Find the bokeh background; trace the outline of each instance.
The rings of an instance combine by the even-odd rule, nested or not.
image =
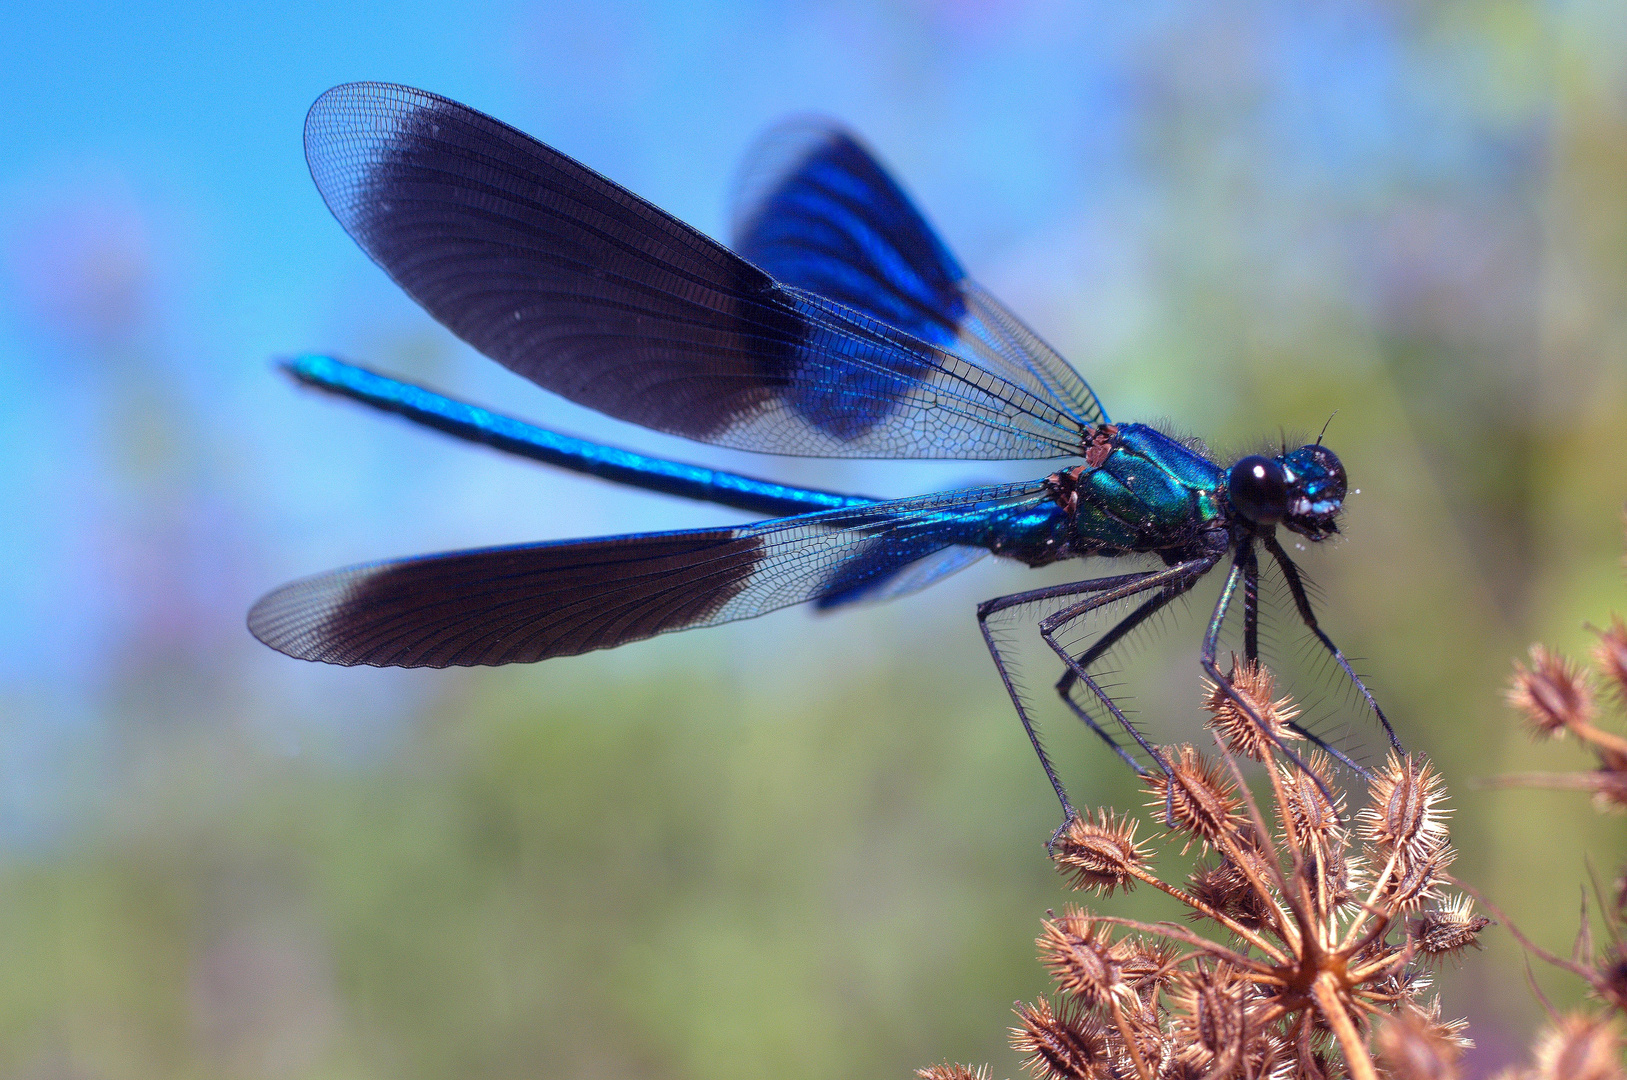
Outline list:
[[[724,467],[886,495],[1027,474],[1033,466],[783,462],[688,445],[603,420],[544,394],[463,347],[401,296],[330,219],[306,174],[299,140],[304,109],[328,85],[359,78],[398,80],[456,97],[540,136],[714,235],[723,235],[732,167],[759,130],[790,112],[845,118],[891,163],[974,273],[1081,367],[1117,418],[1163,418],[1224,448],[1324,424],[1354,478],[1345,541],[1305,555],[1327,615],[1414,747],[1434,755],[1454,788],[1460,874],[1497,897],[1537,940],[1567,953],[1588,856],[1606,877],[1623,857],[1623,824],[1565,793],[1489,790],[1478,782],[1513,768],[1585,765],[1569,747],[1530,748],[1499,699],[1511,659],[1537,638],[1580,653],[1587,621],[1627,607],[1619,560],[1627,462],[1627,8],[1608,2],[1115,4],[1030,0],[792,2],[11,3],[0,39],[0,521],[0,1074],[35,1078],[264,1077],[898,1078],[942,1058],[1018,1069],[1004,1038],[1011,1002],[1045,988],[1031,948],[1040,915],[1067,898],[1041,853],[1056,811],[974,630],[974,602],[1041,579],[986,563],[911,600],[822,619],[802,611],[530,668],[455,673],[320,669],[263,650],[241,626],[254,597],[287,578],[348,562],[462,546],[732,521],[739,516],[547,471],[293,389],[269,366],[274,355],[328,350],[569,431]],[[1481,1071],[1518,1056],[1540,1016],[1507,934],[1490,930],[1487,949],[1442,975],[1447,1013],[1471,1017]],[[1195,616],[1149,644],[1144,676],[1125,680],[1144,717],[1178,737],[1198,698]],[[1133,805],[1140,797],[1100,751],[1048,713],[1059,758],[1083,803]],[[1556,1003],[1577,999],[1571,981],[1538,972]],[[1142,892],[1110,906],[1160,913]]]

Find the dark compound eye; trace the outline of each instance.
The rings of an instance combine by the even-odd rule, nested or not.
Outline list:
[[[1230,470],[1228,484],[1231,502],[1238,512],[1250,520],[1262,524],[1276,524],[1287,515],[1288,488],[1285,472],[1279,463],[1263,456],[1251,455],[1236,462]]]

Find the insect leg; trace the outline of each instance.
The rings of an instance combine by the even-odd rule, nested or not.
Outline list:
[[[1245,658],[1251,662],[1258,662],[1258,633],[1259,611],[1258,578],[1258,561],[1251,540],[1243,540],[1238,549],[1237,558],[1243,565],[1244,636]]]
[[[1200,579],[1198,574],[1171,588],[1167,588],[1151,598],[1112,627],[1077,658],[1077,668],[1087,670],[1109,650],[1148,618],[1188,591]],[[1056,685],[1058,694],[1076,716],[1100,735],[1106,735],[1087,710],[1072,698],[1071,690],[1079,680],[1079,673],[1071,662]],[[1122,748],[1115,743],[1113,747],[1123,755]]]
[[[1162,753],[1152,746],[1078,660],[1074,658],[1068,648],[1054,639],[1057,630],[1101,607],[1151,589],[1169,590],[1175,595],[1183,592],[1214,565],[1214,558],[1204,558],[1182,563],[1162,571],[1151,572],[1134,581],[1098,594],[1043,619],[1039,625],[1042,638],[1063,660],[1076,677],[1086,685],[1119,724],[1167,775],[1169,769]],[[1139,608],[1128,619],[1147,616]]]
[[[1213,567],[1218,557],[1208,557],[1189,561],[1149,575],[1143,581],[1088,600],[1047,617],[1040,624],[1042,638],[1063,660],[1071,672],[1088,687],[1114,718],[1159,767],[1166,777],[1173,777],[1165,757],[1151,745],[1111,698],[1067,648],[1055,640],[1055,630],[1102,606],[1152,588],[1166,589],[1174,587],[1183,592]],[[1174,784],[1166,785],[1166,824],[1174,825]],[[1095,727],[1083,710],[1075,709],[1076,713]],[[1140,608],[1129,617],[1140,615]]]
[[[1239,547],[1237,557],[1243,568],[1244,634],[1245,658],[1252,663],[1258,663],[1258,625],[1259,609],[1258,582],[1259,566],[1252,540],[1244,540]],[[1295,721],[1288,721],[1287,726],[1319,747],[1342,764],[1364,777],[1368,772],[1342,751]]]
[[[1389,721],[1371,693],[1330,638],[1319,626],[1309,601],[1298,569],[1274,536],[1264,536],[1262,542],[1282,570],[1301,618],[1335,660],[1356,687],[1382,724],[1393,749],[1398,753],[1405,753]]]
[[[1227,677],[1221,673],[1217,661],[1218,641],[1224,620],[1246,571],[1246,567],[1241,551],[1233,563],[1221,592],[1204,637],[1201,659],[1203,670],[1221,691],[1258,726],[1276,747],[1306,775],[1314,781],[1330,806],[1336,805],[1336,800],[1324,781],[1267,725],[1254,706],[1238,692]],[[1357,767],[1358,772],[1366,773]]]
[[[1115,644],[1147,618],[1192,588],[1199,578],[1193,577],[1182,586],[1153,597],[1107,632],[1077,659],[1079,667],[1088,669]],[[1239,548],[1237,557],[1243,568],[1242,580],[1245,622],[1245,654],[1250,661],[1258,662],[1258,561],[1251,542],[1245,540]],[[1353,771],[1365,776],[1367,771],[1336,746],[1294,721],[1289,721],[1288,726]],[[1057,685],[1058,691],[1073,712],[1099,732],[1086,710],[1068,694],[1078,677],[1071,664]]]
[[[987,647],[1039,760],[1062,806],[1064,814],[1064,827],[1078,816],[1072,805],[1043,745],[1006,663],[988,620],[998,612],[1025,604],[1092,592],[1130,588],[1133,594],[1141,583],[1158,574],[1148,571],[1095,579],[1023,592],[985,601],[978,606],[977,619]],[[1142,772],[1142,766],[1090,717],[1084,717],[1086,722],[1096,734],[1137,772]]]

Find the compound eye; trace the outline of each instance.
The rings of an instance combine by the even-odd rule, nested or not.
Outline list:
[[[1263,456],[1251,455],[1236,462],[1230,470],[1228,484],[1231,501],[1236,510],[1246,518],[1260,524],[1276,524],[1287,515],[1288,487],[1285,472],[1279,463]]]

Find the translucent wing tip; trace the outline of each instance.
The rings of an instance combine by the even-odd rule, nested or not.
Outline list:
[[[310,174],[326,204],[348,231],[352,227],[356,202],[382,146],[409,133],[415,117],[439,107],[455,105],[447,99],[409,87],[389,83],[355,82],[333,87],[319,96],[309,109],[303,131],[304,150]]]
[[[336,614],[344,608],[359,581],[355,572],[337,571],[295,581],[277,588],[257,601],[247,614],[247,628],[254,637],[274,650],[297,659],[349,666],[366,662],[349,655],[328,630]]]

